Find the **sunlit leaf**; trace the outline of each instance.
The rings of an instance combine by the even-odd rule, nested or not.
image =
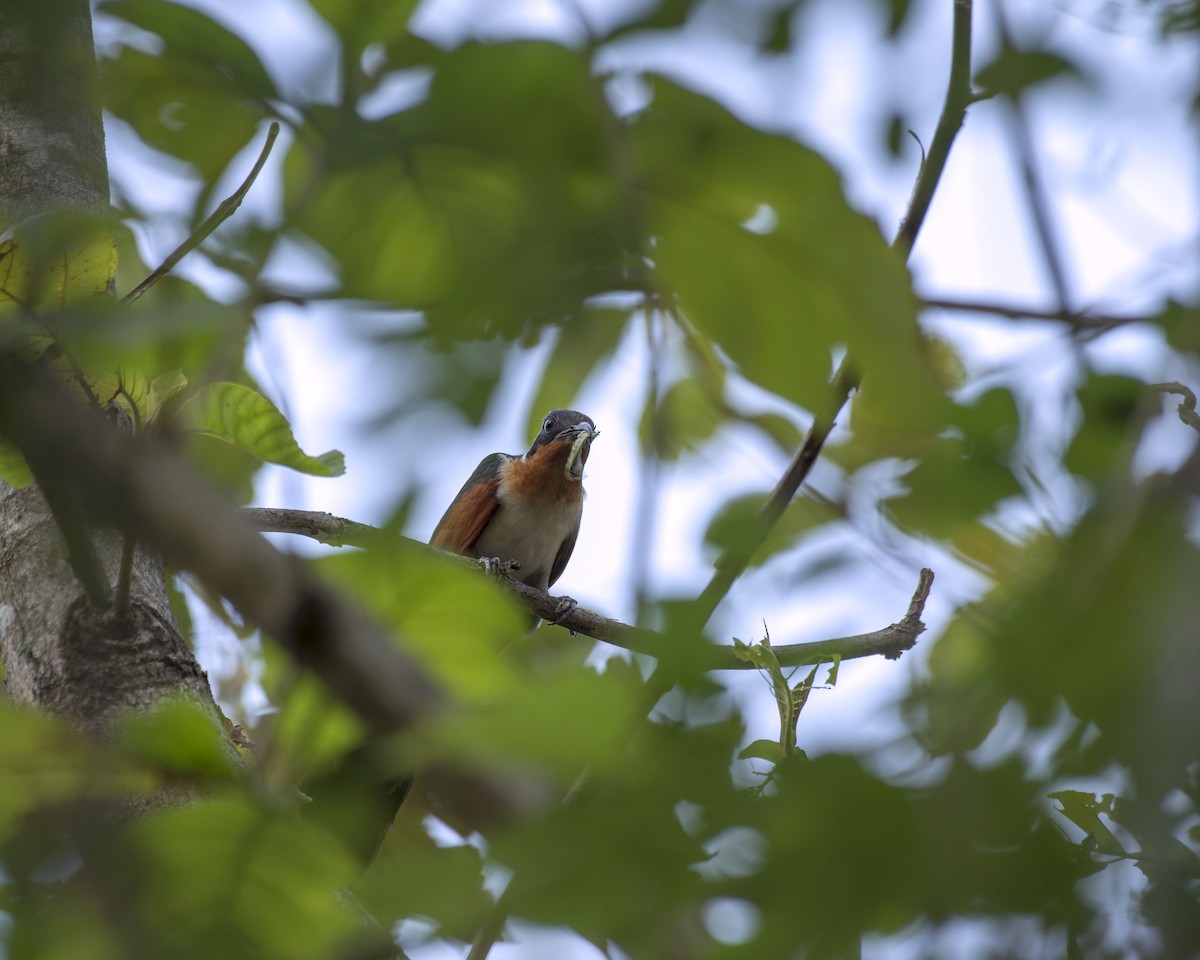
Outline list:
[[[180,416],[190,428],[229,443],[264,461],[283,465],[311,475],[329,477],[340,476],[345,470],[343,454],[335,450],[313,457],[306,454],[297,445],[287,421],[274,404],[255,390],[235,383],[219,382],[203,387],[181,407]]]
[[[18,489],[27,486],[34,481],[24,458],[14,446],[0,441],[0,478],[13,487]]]
[[[62,310],[108,293],[116,271],[116,247],[109,225],[90,217],[68,212],[35,216],[16,225],[0,238],[0,324],[15,313],[36,316]]]

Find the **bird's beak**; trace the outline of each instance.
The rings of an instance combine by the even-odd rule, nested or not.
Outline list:
[[[582,476],[586,451],[590,446],[591,441],[600,433],[586,422],[581,422],[572,429],[576,434],[571,450],[565,465],[565,474],[568,479],[580,479]]]

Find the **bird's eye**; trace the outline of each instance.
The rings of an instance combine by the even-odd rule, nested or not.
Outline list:
[[[553,422],[552,418],[548,416],[544,420],[542,426],[543,431],[547,432],[551,430]]]

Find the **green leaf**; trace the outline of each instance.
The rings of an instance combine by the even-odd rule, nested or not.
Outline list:
[[[531,403],[527,419],[532,429],[550,409],[569,406],[584,384],[588,376],[614,352],[629,327],[632,310],[588,306],[582,316],[562,325],[552,354],[546,365],[535,397]]]
[[[268,111],[267,102],[279,96],[273,82],[252,48],[236,35],[193,7],[159,0],[111,0],[99,9],[161,37],[165,48],[160,56],[130,47],[122,47],[114,58],[100,62],[105,108],[130,124],[145,143],[196,166],[207,183],[212,183],[253,136]]]
[[[1073,63],[1057,55],[1043,51],[1023,51],[1007,46],[993,62],[980,70],[976,77],[976,84],[987,92],[1012,96],[1018,96],[1028,88],[1060,76],[1081,77],[1079,70]]]
[[[153,417],[166,401],[177,395],[186,388],[188,381],[181,368],[159,375],[149,385],[147,401],[147,413],[149,417]]]
[[[83,737],[60,721],[45,714],[0,703],[0,723],[6,735],[0,738],[0,773],[4,786],[0,793],[0,841],[7,839],[11,832],[30,828],[30,815],[41,809],[51,809],[72,803],[85,804],[111,801],[121,796],[152,790],[156,782],[152,776],[132,765],[116,750]]]
[[[525,337],[544,325],[580,322],[590,297],[610,290],[615,282],[627,287],[621,187],[607,159],[611,117],[597,92],[587,56],[554,44],[528,41],[503,44],[467,44],[447,54],[435,72],[427,101],[403,113],[374,122],[317,113],[288,158],[285,173],[287,199],[296,226],[320,243],[337,260],[345,294],[422,310],[439,348],[464,340]]]
[[[653,449],[656,454],[665,459],[676,459],[696,449],[713,437],[718,429],[724,425],[726,408],[721,395],[719,377],[706,377],[686,376],[671,385],[659,399],[656,410],[649,406],[644,410],[639,429],[640,440],[644,449]]]
[[[1122,844],[1102,821],[1101,815],[1112,816],[1115,798],[1112,794],[1098,795],[1074,790],[1062,790],[1048,794],[1049,798],[1058,802],[1061,812],[1095,842],[1096,848],[1100,853],[1115,856],[1125,856],[1126,852]]]
[[[159,36],[166,45],[166,59],[176,63],[187,63],[209,74],[213,80],[232,82],[237,90],[267,99],[278,95],[273,82],[253,49],[241,38],[207,15],[192,7],[162,0],[104,0],[99,9],[105,14],[118,17],[139,28]]]
[[[1110,375],[1092,375],[1078,388],[1077,395],[1083,414],[1083,420],[1064,457],[1064,466],[1073,473],[1087,477],[1100,477],[1112,471],[1122,460],[1130,455],[1138,439],[1137,416],[1139,410],[1146,402],[1146,388],[1143,382],[1129,377]]]
[[[482,702],[501,695],[520,682],[512,661],[499,653],[527,628],[530,622],[504,589],[478,572],[463,567],[418,544],[397,538],[380,542],[368,553],[347,553],[321,558],[316,565],[321,574],[364,604],[378,620],[387,626],[396,640],[425,667],[436,680],[463,702]]]
[[[783,748],[778,741],[763,739],[757,739],[749,744],[738,753],[739,759],[759,759],[778,764],[783,758],[784,754]]]
[[[34,216],[18,224],[0,238],[0,324],[17,314],[38,316],[64,310],[108,293],[116,271],[116,247],[112,232],[106,223],[85,215],[59,212]]]
[[[407,25],[417,5],[417,0],[312,0],[311,5],[316,11],[340,36],[346,49],[345,54],[353,60],[360,56],[364,47],[371,43],[390,44],[407,34]]]
[[[131,755],[149,767],[175,774],[188,774],[215,780],[231,780],[237,769],[227,735],[214,712],[195,703],[178,700],[161,703],[150,710],[131,714],[120,724],[119,738]]]
[[[0,441],[0,479],[17,489],[27,486],[33,482],[33,477],[24,458],[16,448],[5,442]]]
[[[634,133],[643,170],[648,232],[655,238],[650,252],[658,285],[676,292],[685,319],[729,357],[747,379],[810,410],[825,409],[835,356],[845,346],[880,400],[872,427],[883,436],[925,435],[940,412],[940,393],[928,371],[907,270],[871,221],[848,206],[837,175],[825,160],[787,137],[763,133],[744,124],[710,100],[655,77],[653,103],[635,120]]]
[[[769,532],[766,539],[750,559],[749,568],[754,569],[782,551],[792,547],[809,535],[833,522],[844,518],[844,512],[837,504],[802,494],[788,504],[783,515]],[[711,521],[705,535],[705,541],[723,552],[739,553],[750,539],[755,537],[761,525],[760,514],[766,499],[766,494],[750,494],[731,499],[722,505]]]
[[[191,429],[227,442],[266,462],[279,464],[314,476],[335,477],[345,473],[344,458],[341,452],[332,450],[315,457],[306,455],[296,443],[287,420],[271,401],[253,389],[231,382],[218,382],[202,388],[182,406],[180,413],[181,421]]]
[[[358,870],[353,859],[321,829],[287,812],[270,811],[247,799],[227,798],[189,805],[145,818],[128,829],[129,869],[134,886],[129,892],[141,897],[144,916],[156,918],[154,924],[145,927],[139,948],[148,955],[184,958],[256,955],[316,960],[336,953],[336,946],[362,927],[361,914],[345,904],[338,894],[355,879]]]
[[[626,34],[647,31],[664,31],[683,26],[689,18],[693,8],[696,4],[696,0],[656,0],[648,11],[635,19],[622,24],[610,33],[608,40],[615,39]]]

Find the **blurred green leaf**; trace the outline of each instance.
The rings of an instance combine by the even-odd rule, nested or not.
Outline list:
[[[1200,310],[1195,305],[1189,306],[1170,300],[1159,315],[1158,322],[1165,331],[1168,343],[1177,350],[1194,353],[1200,351]]]
[[[751,558],[749,568],[754,569],[782,551],[790,548],[810,533],[829,523],[843,518],[843,512],[835,503],[809,496],[798,496],[786,507],[783,515],[770,531],[766,539]],[[724,553],[739,553],[743,545],[753,539],[760,524],[760,514],[766,500],[766,494],[750,494],[734,498],[723,504],[711,521],[705,535],[705,541]]]
[[[1082,76],[1078,68],[1069,60],[1046,51],[1024,51],[1006,46],[995,60],[978,71],[974,82],[983,90],[990,93],[1018,96],[1028,88],[1061,76],[1078,78]]]
[[[783,6],[772,12],[768,22],[768,29],[761,46],[763,50],[772,53],[784,53],[790,50],[793,42],[792,31],[792,21],[800,5],[799,0]]]
[[[1120,857],[1127,855],[1125,849],[1100,818],[1102,814],[1112,816],[1114,796],[1110,794],[1101,796],[1074,790],[1063,790],[1050,793],[1048,797],[1059,804],[1062,813],[1082,830],[1095,842],[1097,850],[1104,854]]]
[[[428,734],[441,753],[477,764],[522,767],[527,766],[559,776],[567,787],[587,768],[595,774],[621,762],[624,747],[638,719],[640,685],[631,676],[610,671],[601,675],[586,667],[569,666],[544,677],[528,677],[485,707],[440,718],[431,724]]]
[[[428,918],[438,925],[437,935],[464,940],[471,940],[494,908],[494,899],[483,889],[484,859],[476,847],[466,844],[451,846],[435,844],[412,811],[402,812],[380,857],[356,889],[365,904],[382,922],[417,917]]]
[[[392,546],[381,544],[369,553],[338,554],[316,562],[321,573],[361,602],[392,631],[395,640],[420,661],[454,696],[469,702],[486,701],[510,691],[518,682],[513,666],[499,652],[530,625],[526,615],[516,607],[508,593],[483,575],[438,556],[434,551],[398,538]]]
[[[782,760],[784,753],[782,745],[776,740],[759,739],[750,743],[738,753],[739,759],[761,759],[774,764]]]
[[[934,422],[941,400],[927,374],[907,271],[871,222],[848,207],[835,173],[822,158],[786,137],[770,135],[746,126],[710,100],[655,77],[653,102],[637,119],[633,128],[646,182],[645,196],[656,276],[663,287],[677,292],[684,316],[729,355],[748,379],[809,409],[822,410],[827,402],[835,352],[845,345],[880,399],[873,428],[893,435],[924,434]]]
[[[310,0],[311,5],[341,38],[346,49],[344,55],[355,60],[367,45],[373,43],[388,44],[407,33],[407,25],[417,5],[417,0]]]
[[[130,755],[151,768],[175,774],[186,774],[214,780],[229,780],[238,772],[228,737],[216,715],[198,704],[180,701],[158,703],[153,709],[129,715],[120,724],[119,739]]]
[[[104,0],[100,8],[104,14],[118,17],[141,29],[159,36],[164,42],[169,60],[175,64],[187,63],[201,68],[215,76],[227,77],[241,90],[265,99],[277,95],[273,82],[252,49],[245,41],[197,9],[177,3],[160,0]]]
[[[112,232],[108,224],[93,217],[70,212],[58,212],[35,216],[19,223],[0,237],[0,322],[6,322],[15,312],[38,315],[60,311],[108,293],[116,272],[117,256]]]
[[[17,489],[27,486],[33,482],[33,477],[24,458],[16,448],[7,443],[0,442],[0,479]]]
[[[193,7],[159,0],[109,0],[99,9],[160,37],[165,47],[161,56],[128,47],[121,48],[114,59],[101,62],[106,107],[133,127],[147,144],[197,166],[206,181],[213,182],[237,152],[251,139],[266,111],[265,101],[278,96],[273,82],[248,43]]]
[[[639,428],[639,438],[643,449],[653,450],[656,456],[666,459],[676,459],[695,449],[713,437],[718,429],[724,424],[726,408],[721,395],[719,382],[713,382],[716,378],[708,377],[703,380],[695,376],[685,376],[669,386],[659,399],[656,406],[645,408]]]
[[[148,817],[129,828],[130,869],[148,921],[140,948],[157,957],[192,958],[253,954],[299,958],[326,958],[361,926],[361,915],[336,894],[356,878],[355,862],[322,831],[289,814],[272,813],[246,800],[230,798],[190,805]]]
[[[114,800],[124,795],[153,789],[157,782],[151,775],[131,764],[117,750],[94,743],[56,719],[26,709],[0,704],[0,720],[6,735],[0,739],[0,816],[0,842],[20,832],[30,816],[39,811],[77,802],[96,803]]]
[[[287,162],[286,190],[296,225],[323,245],[339,263],[345,294],[422,310],[440,347],[458,340],[528,336],[541,325],[574,321],[584,313],[586,299],[623,282],[624,258],[620,251],[622,204],[609,162],[609,124],[614,122],[597,92],[586,56],[549,43],[527,41],[494,45],[467,44],[446,55],[435,72],[427,100],[408,111],[376,122],[342,122],[294,147]]]
[[[1131,454],[1136,438],[1136,415],[1146,400],[1146,388],[1143,382],[1129,377],[1106,375],[1093,375],[1082,384],[1077,393],[1084,419],[1064,456],[1064,466],[1073,473],[1087,477],[1105,476]]]
[[[531,404],[527,420],[532,429],[550,409],[570,406],[589,375],[611,356],[632,323],[631,311],[589,306],[580,316],[560,327],[557,343],[544,369],[536,395]]]
[[[340,476],[345,470],[343,454],[335,450],[313,457],[304,453],[296,443],[287,420],[269,400],[255,390],[235,383],[219,382],[201,388],[180,409],[180,418],[190,429],[207,434],[237,447],[264,461],[279,464],[309,474],[326,477]]]
[[[648,10],[632,20],[623,23],[610,33],[607,39],[612,40],[626,34],[647,31],[664,31],[683,26],[689,18],[693,8],[696,4],[696,0],[653,0]]]

